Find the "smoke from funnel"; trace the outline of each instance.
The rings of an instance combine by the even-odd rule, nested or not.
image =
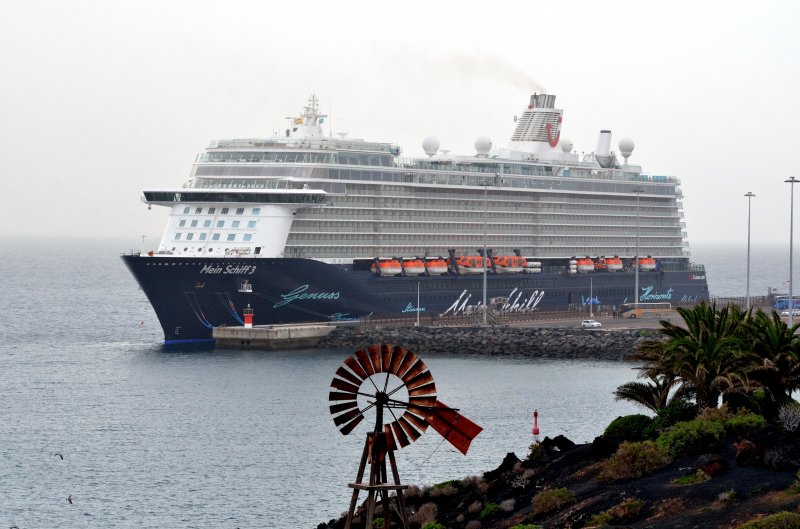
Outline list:
[[[454,54],[440,60],[437,69],[443,73],[447,73],[464,78],[466,80],[491,80],[504,83],[527,92],[534,91],[546,93],[546,89],[542,86],[530,75],[497,55],[483,53],[476,55]]]

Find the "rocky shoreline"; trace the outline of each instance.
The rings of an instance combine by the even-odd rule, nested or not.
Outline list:
[[[517,356],[534,358],[624,360],[633,352],[640,341],[660,337],[659,331],[647,329],[629,329],[609,330],[517,327],[427,327],[373,328],[343,327],[336,329],[318,342],[317,348],[358,348],[375,343],[392,343],[420,353],[452,354],[462,356],[484,355],[491,356]]]

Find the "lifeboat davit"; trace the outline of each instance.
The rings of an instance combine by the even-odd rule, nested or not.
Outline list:
[[[520,273],[525,269],[527,262],[525,258],[520,256],[492,256],[492,262],[494,263],[495,269],[498,273],[510,274],[511,273]]]
[[[580,273],[586,273],[593,272],[595,268],[594,263],[591,258],[588,257],[584,258],[578,258],[576,261],[577,271]]]
[[[489,262],[488,258],[477,256],[457,256],[455,261],[461,274],[476,274],[484,272],[484,267],[489,267]]]
[[[641,271],[652,271],[656,269],[656,263],[655,259],[648,255],[647,257],[639,259],[639,266]]]
[[[441,257],[439,258],[428,259],[424,261],[424,265],[429,275],[439,275],[446,274],[448,270],[447,261]]]
[[[370,270],[377,275],[390,276],[400,275],[402,272],[402,267],[400,261],[396,259],[378,259],[370,265]]]
[[[415,259],[406,259],[401,262],[403,270],[404,270],[406,275],[420,275],[425,274],[426,269],[425,265],[421,259],[417,258]]]

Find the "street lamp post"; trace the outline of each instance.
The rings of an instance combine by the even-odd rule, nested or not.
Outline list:
[[[750,311],[750,260],[751,238],[751,199],[756,196],[756,195],[749,191],[744,196],[748,198],[748,217],[747,240],[747,258],[746,291],[746,310]]]
[[[634,308],[637,309],[637,315],[638,313],[639,285],[639,228],[640,220],[639,215],[640,211],[639,207],[640,195],[645,190],[638,186],[631,191],[635,193],[637,197],[636,206],[636,221],[635,244],[635,257],[634,261],[635,271],[635,285]]]
[[[791,187],[790,212],[790,245],[789,268],[789,298],[790,302],[789,313],[789,328],[793,325],[794,300],[793,297],[793,188],[794,184],[800,181],[793,176],[789,177],[784,183],[790,183]]]

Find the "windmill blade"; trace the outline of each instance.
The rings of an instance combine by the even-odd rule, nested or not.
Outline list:
[[[365,350],[358,350],[355,354],[358,361],[361,366],[368,376],[374,375],[374,370],[368,354]]]
[[[371,345],[367,348],[371,364],[375,373],[379,373],[383,371],[381,362],[382,356],[381,347],[379,344]]]
[[[407,409],[423,417],[427,417],[431,407],[436,403],[436,395],[426,396],[417,396],[409,395],[409,402]]]
[[[353,393],[333,392],[329,392],[329,401],[344,400],[351,400],[355,401],[357,399],[357,395]]]
[[[349,356],[344,362],[362,381],[368,377],[368,375],[360,365],[357,360],[354,356]]]
[[[425,421],[424,416],[419,416],[411,412],[407,409],[407,411],[402,415],[421,432],[425,432],[429,424]]]
[[[463,454],[466,455],[472,440],[482,431],[482,428],[459,413],[437,400],[426,417],[427,422],[452,445]]]
[[[395,346],[392,352],[390,363],[389,372],[396,375],[400,366],[407,352],[403,347],[399,346]]]
[[[347,392],[358,393],[361,385],[354,385],[350,383],[340,379],[334,378],[330,385],[333,388]]]
[[[363,416],[361,412],[358,408],[356,408],[334,417],[334,425],[339,426],[350,421],[351,420],[359,416]]]
[[[410,367],[416,362],[418,358],[416,354],[411,351],[407,351],[407,354],[406,354],[397,370],[393,373],[397,376],[402,379]]]
[[[425,371],[406,382],[406,386],[408,390],[410,390],[423,385],[427,383],[433,383],[433,377],[429,371]]]
[[[347,435],[363,420],[364,416],[360,414],[348,423],[341,427],[340,430],[342,434]]]
[[[418,387],[414,389],[410,389],[408,392],[409,396],[418,396],[431,395],[435,395],[436,390],[434,382],[423,386]]]
[[[393,348],[391,344],[381,344],[381,356],[382,372],[391,372],[390,369],[391,361],[393,354]]]
[[[410,442],[406,434],[397,422],[393,422],[391,425],[394,432],[396,438],[401,447],[409,446]]]
[[[396,451],[398,447],[395,441],[390,424],[386,424],[384,427],[384,435],[386,439],[387,451]]]
[[[428,370],[426,365],[421,359],[417,359],[419,360],[400,378],[405,383],[412,379],[422,372]]]
[[[343,367],[339,367],[336,372],[336,375],[358,386],[359,387],[364,378],[359,378],[353,374]]]
[[[353,400],[355,401],[341,403],[330,406],[330,412],[334,415],[343,411],[357,407],[358,405],[357,401]]]
[[[421,432],[415,429],[411,423],[407,420],[405,416],[401,416],[398,420],[399,423],[412,441],[416,441],[421,435]]]

